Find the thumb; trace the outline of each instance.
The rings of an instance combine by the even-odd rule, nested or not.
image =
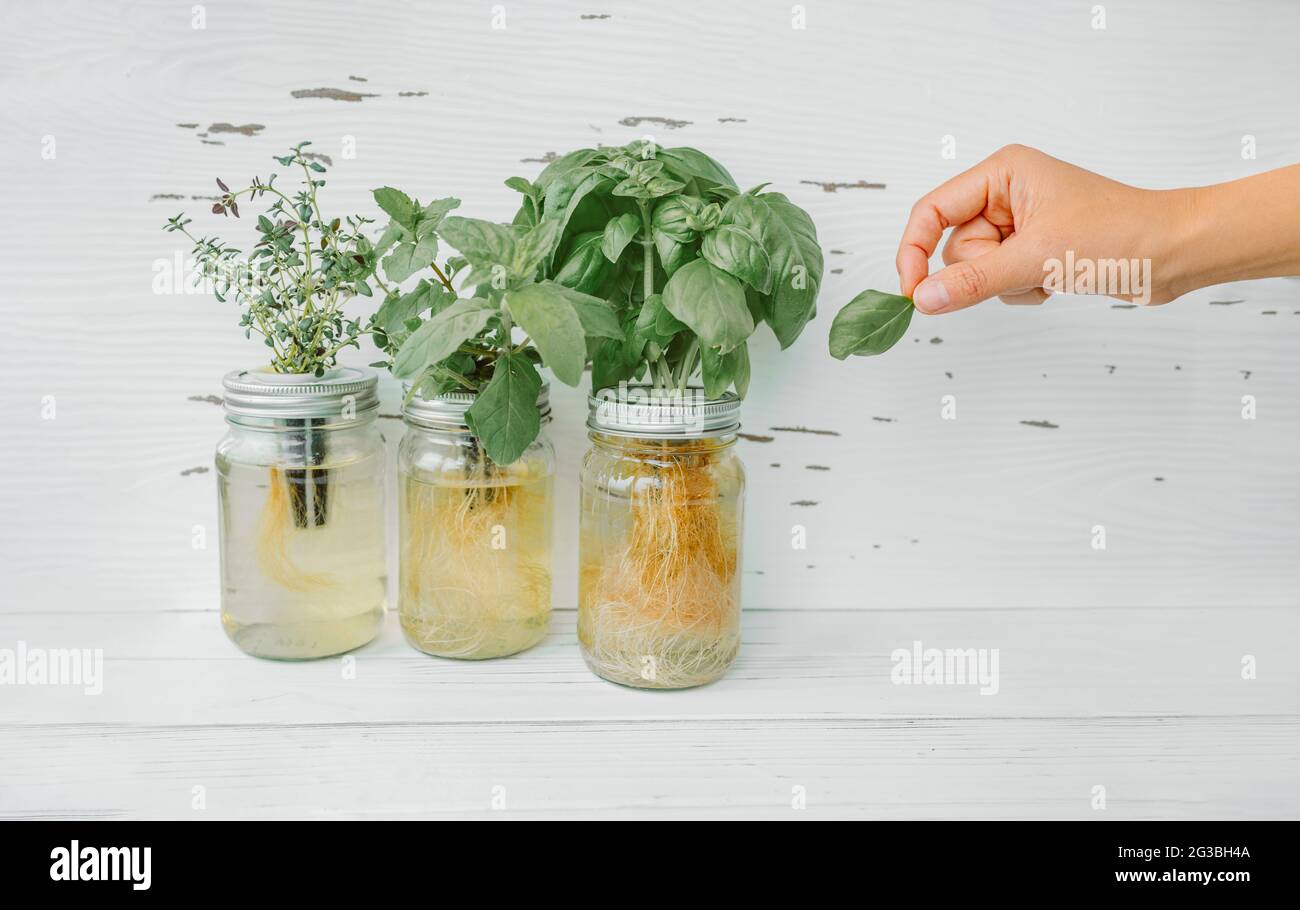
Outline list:
[[[913,299],[917,309],[926,314],[938,314],[962,309],[1009,291],[1041,286],[1043,275],[1041,263],[1030,260],[1009,241],[1005,241],[990,253],[970,260],[955,263],[927,278],[914,290]]]

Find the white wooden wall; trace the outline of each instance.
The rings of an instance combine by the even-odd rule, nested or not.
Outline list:
[[[1060,298],[1037,310],[990,304],[952,316],[915,319],[907,339],[882,359],[833,362],[824,342],[834,310],[863,287],[894,289],[893,254],[908,208],[922,192],[1014,140],[1135,184],[1160,188],[1222,181],[1299,159],[1300,7],[1286,2],[1107,2],[1101,30],[1091,2],[805,2],[806,28],[789,2],[274,2],[219,0],[192,2],[6,4],[0,16],[0,407],[0,644],[104,648],[105,694],[91,698],[61,687],[0,687],[0,815],[465,815],[488,811],[492,786],[506,786],[512,813],[789,816],[792,787],[806,787],[809,814],[856,816],[1092,816],[1091,787],[1107,787],[1109,816],[1294,816],[1299,813],[1300,481],[1300,283],[1285,279],[1208,289],[1160,309],[1119,308],[1109,299]],[[534,653],[473,667],[424,658],[405,647],[394,625],[358,656],[358,679],[342,680],[337,661],[290,667],[243,658],[219,631],[212,448],[222,431],[219,376],[260,356],[234,328],[235,310],[209,298],[154,294],[155,261],[186,251],[158,227],[181,209],[234,241],[245,226],[206,214],[217,175],[232,184],[276,168],[269,156],[306,137],[335,163],[325,201],[334,212],[370,211],[369,189],[387,183],[427,198],[455,193],[467,214],[506,219],[517,198],[500,181],[536,174],[549,154],[646,135],[713,153],[747,186],[767,180],[812,212],[828,257],[819,317],[788,353],[760,340],[741,450],[749,469],[743,657],[723,683],[693,693],[643,694],[600,684],[581,667],[574,636],[576,472],[585,445],[583,392],[557,388],[552,434],[560,454],[556,632]],[[889,685],[890,651],[919,639],[932,646],[1000,648],[1002,692]],[[940,420],[941,396],[956,395],[958,420]],[[191,787],[207,787],[208,810],[191,810]],[[1257,658],[1258,679],[1241,679],[1243,656]],[[793,526],[807,528],[807,550],[791,549]],[[1242,420],[1243,395],[1255,396],[1258,419]],[[1106,550],[1092,548],[1094,525],[1106,527]]]

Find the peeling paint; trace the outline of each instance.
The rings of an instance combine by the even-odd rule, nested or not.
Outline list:
[[[1042,428],[1059,428],[1059,425],[1046,420],[1021,420],[1019,424]]]
[[[1111,308],[1116,309],[1133,309],[1138,306],[1134,304],[1112,304]]]
[[[261,131],[265,129],[265,125],[253,123],[238,125],[225,122],[219,122],[211,124],[208,128],[208,133],[235,133],[247,136],[254,136]]]
[[[818,429],[814,429],[802,426],[789,426],[787,427],[770,427],[771,431],[776,432],[781,432],[804,433],[816,435],[835,436],[841,436],[838,431]]]
[[[1263,310],[1260,315],[1277,315],[1277,310]]]
[[[187,398],[188,401],[207,403],[217,405],[223,405],[223,400],[220,396],[208,394],[210,395],[194,395]]]
[[[363,82],[369,82],[368,78],[360,76],[353,75],[349,75],[348,78],[350,81]]]
[[[1209,305],[1233,305],[1245,302],[1244,299],[1231,299],[1229,300],[1213,300],[1209,301]]]
[[[807,470],[822,471],[829,471],[832,469],[828,466],[816,464],[810,464],[805,466]]]
[[[540,157],[524,158],[520,159],[520,163],[539,163],[548,164],[556,160],[560,157],[555,151],[549,151]]]
[[[199,195],[191,195],[190,199],[194,201],[217,201],[223,198],[219,196]]]
[[[326,154],[315,152],[302,152],[301,154],[303,158],[310,160],[318,160],[329,166],[333,166],[332,157]]]
[[[945,371],[945,374],[948,379],[952,379],[953,377],[953,373],[951,372]]]
[[[195,129],[200,125],[197,123],[177,123],[176,126],[180,128],[187,129]]]
[[[830,274],[842,274],[845,270],[842,268],[836,268],[830,270]]]
[[[149,201],[162,200],[181,200],[185,199],[184,194],[166,193],[159,193],[151,196]]]
[[[657,125],[669,129],[675,129],[690,125],[693,121],[682,120],[678,120],[670,118],[653,117],[626,117],[618,121],[620,125],[631,127],[636,127],[646,123]]]
[[[828,193],[834,193],[841,189],[885,189],[887,184],[870,182],[863,180],[852,182],[825,182],[805,179],[799,182],[802,184],[818,186]]]
[[[208,473],[210,469],[206,466],[196,466],[179,472],[181,476],[187,476],[193,474],[203,474]]]
[[[847,255],[846,251],[838,249],[832,249],[827,252],[833,255]]]
[[[416,91],[398,91],[398,97],[423,97],[428,95],[429,91],[420,90]]]
[[[730,117],[719,117],[717,119],[719,123],[746,123],[748,122],[746,118]]]
[[[818,505],[819,501],[805,500],[796,500],[791,503],[792,506],[809,507]]]
[[[770,467],[775,468],[779,468],[782,466],[781,463],[770,463]]]
[[[762,443],[766,443],[774,441],[774,436],[741,433],[737,433],[737,436],[748,441]]]
[[[352,102],[359,102],[366,98],[377,97],[379,96],[371,93],[361,93],[334,88],[317,88],[313,89],[291,90],[291,97],[299,99],[320,98],[339,101]]]
[[[607,20],[612,18],[611,14],[580,14],[580,20]]]
[[[1157,476],[1153,479],[1157,482],[1164,482],[1165,478],[1160,476]]]
[[[223,146],[226,144],[221,141],[205,139],[200,139],[201,143],[210,145]]]
[[[1248,380],[1252,374],[1252,371],[1248,370],[1240,370],[1239,372],[1241,373],[1244,379]]]
[[[878,416],[873,416],[871,420],[878,422],[889,423],[896,422],[895,418],[882,417]]]
[[[1117,368],[1116,365],[1104,365],[1108,372],[1108,374],[1113,374]]]
[[[930,344],[943,344],[943,339],[939,336],[935,336],[930,339]]]

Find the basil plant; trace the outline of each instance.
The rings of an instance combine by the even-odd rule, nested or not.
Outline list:
[[[512,223],[519,231],[554,230],[559,235],[550,255],[542,259],[542,272],[552,284],[605,301],[622,330],[619,334],[587,334],[595,389],[630,380],[645,381],[659,391],[684,390],[698,375],[708,396],[717,397],[733,387],[743,398],[750,379],[747,341],[761,323],[767,323],[784,349],[794,342],[814,314],[823,271],[823,257],[810,216],[782,194],[764,190],[765,184],[742,193],[723,165],[692,147],[661,148],[644,140],[620,148],[578,149],[550,163],[533,182],[515,177],[506,183],[525,197]]]
[[[392,219],[376,246],[386,278],[399,283],[429,267],[432,274],[404,293],[392,289],[372,318],[370,330],[378,347],[391,359],[378,363],[411,384],[411,394],[431,397],[460,388],[478,395],[466,415],[470,429],[496,464],[514,462],[540,433],[537,403],[542,380],[538,369],[545,364],[560,382],[576,387],[587,364],[587,346],[597,340],[622,340],[623,334],[615,313],[606,301],[542,276],[561,239],[562,226],[553,220],[531,225],[510,225],[450,215],[460,202],[445,198],[424,206],[400,191],[388,187],[374,191],[375,201]],[[438,266],[439,239],[459,252]]]

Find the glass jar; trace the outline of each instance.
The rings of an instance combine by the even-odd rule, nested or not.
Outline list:
[[[495,464],[465,423],[465,413],[476,399],[472,392],[452,391],[432,400],[413,396],[402,412],[407,428],[399,447],[400,503],[399,613],[402,629],[410,645],[430,655],[463,659],[483,659],[507,656],[530,648],[546,637],[551,613],[552,492],[556,456],[544,429],[549,420],[548,388],[544,383],[537,401],[543,430],[514,463]]]
[[[584,660],[593,673],[613,682],[641,688],[674,689],[702,685],[720,678],[735,660],[740,644],[740,578],[744,469],[734,450],[740,401],[733,393],[710,401],[697,388],[669,397],[656,397],[645,387],[622,388],[616,396],[611,389],[590,398],[589,435],[592,443],[581,472],[578,635]]]
[[[293,660],[324,657],[352,650],[375,638],[386,610],[386,588],[383,442],[376,425],[377,377],[370,371],[339,367],[321,376],[276,374],[267,370],[237,370],[224,376],[224,403],[229,430],[216,449],[219,503],[223,625],[230,638],[244,651],[258,657]]]

